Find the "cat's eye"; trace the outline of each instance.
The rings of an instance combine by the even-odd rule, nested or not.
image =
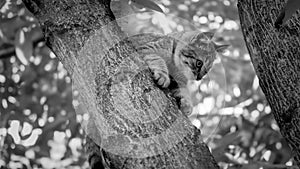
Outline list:
[[[189,65],[189,62],[185,61],[182,61],[187,65]]]
[[[197,60],[196,63],[197,68],[198,67],[202,67],[203,63],[201,60]]]

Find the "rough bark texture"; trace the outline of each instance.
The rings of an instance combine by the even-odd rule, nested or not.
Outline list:
[[[85,111],[89,111],[90,119],[87,132],[97,144],[103,146],[104,158],[110,168],[184,168],[211,169],[219,168],[200,136],[200,131],[194,128],[188,120],[178,109],[174,100],[155,86],[148,71],[143,69],[143,63],[134,52],[131,44],[126,44],[113,45],[115,40],[121,39],[123,35],[117,24],[113,23],[107,29],[99,29],[115,19],[109,7],[110,0],[23,0],[26,6],[38,19],[44,32],[48,46],[52,49],[72,77],[80,91],[87,91],[79,94]],[[120,105],[117,109],[113,102],[119,98],[113,99],[112,91],[117,91],[118,87],[131,95],[129,100],[124,99],[125,104],[133,105],[136,111],[127,111]],[[134,82],[128,86],[113,85],[115,75],[123,70],[124,75],[119,76],[126,79],[133,72],[140,72],[134,75]],[[89,41],[96,34],[102,41]],[[155,105],[151,105],[147,99],[156,101]],[[104,51],[110,46],[114,46],[111,51]],[[120,97],[129,97],[127,93],[123,95],[119,93]],[[156,105],[165,105],[164,109]]]
[[[285,25],[279,29],[275,29],[274,23],[280,11],[283,7],[285,2],[284,0],[266,0],[262,1],[254,0],[239,0],[238,5],[239,13],[243,34],[256,72],[259,79],[260,85],[271,107],[274,116],[281,130],[282,135],[286,138],[293,152],[294,158],[298,166],[300,166],[300,37],[300,16],[299,11]]]

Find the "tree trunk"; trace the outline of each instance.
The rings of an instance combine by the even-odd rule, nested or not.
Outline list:
[[[103,148],[104,158],[110,168],[184,168],[213,169],[218,167],[209,150],[200,137],[200,133],[179,110],[174,99],[168,95],[168,91],[163,92],[155,86],[147,69],[143,69],[144,62],[134,52],[131,43],[114,44],[124,36],[117,24],[113,22],[114,16],[109,7],[110,0],[23,0],[27,8],[36,16],[43,30],[47,44],[54,52],[72,77],[73,84],[79,91],[79,98],[82,111],[89,114],[86,133],[99,145]],[[128,79],[128,77],[135,77],[134,82],[128,85],[112,84],[119,78]],[[132,105],[135,111],[126,109],[127,105]],[[114,95],[118,88],[125,92]]]
[[[300,18],[299,12],[292,17],[290,21],[285,25],[279,29],[275,29],[274,23],[284,5],[284,0],[266,0],[262,1],[252,0],[239,0],[238,7],[242,30],[251,58],[254,67],[259,80],[260,86],[262,89],[272,110],[272,112],[280,128],[282,134],[288,142],[292,150],[297,165],[300,166],[300,37]]]

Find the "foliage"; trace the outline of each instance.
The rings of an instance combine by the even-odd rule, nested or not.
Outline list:
[[[0,165],[3,168],[30,168],[34,167],[43,168],[67,168],[82,167],[86,161],[82,151],[83,137],[83,132],[78,123],[72,105],[72,99],[71,80],[62,66],[42,40],[42,33],[36,21],[32,16],[19,1],[11,1],[11,3],[2,4],[2,13],[0,29],[1,35],[1,50],[7,54],[1,56],[0,65],[0,88],[1,92],[0,97],[1,102],[0,107],[1,116],[0,121],[1,154]],[[27,43],[20,43],[23,41]]]
[[[160,13],[146,13],[147,9],[142,9],[136,6],[129,7],[119,1],[114,1],[112,6],[116,15],[120,18],[128,14],[137,13],[125,22],[120,20],[123,30],[130,34],[158,31],[165,33],[178,31],[199,29],[203,31],[211,31],[216,32],[215,40],[231,44],[231,48],[220,57],[219,61],[207,78],[202,81],[201,88],[203,101],[198,108],[199,112],[194,113],[191,117],[192,122],[201,129],[205,140],[211,148],[213,154],[221,167],[233,169],[254,169],[262,167],[269,168],[286,168],[286,165],[292,165],[290,151],[285,141],[281,136],[263,94],[258,86],[258,80],[252,67],[249,55],[245,47],[243,37],[240,29],[235,0],[192,0],[178,1],[162,0],[157,2],[164,9],[166,16]],[[1,168],[87,168],[83,151],[84,136],[79,124],[82,117],[76,116],[72,104],[72,95],[71,80],[52,52],[44,44],[41,32],[36,21],[30,13],[25,9],[20,0],[0,1],[0,59],[0,140],[1,153],[0,164]],[[119,5],[125,5],[121,9]]]

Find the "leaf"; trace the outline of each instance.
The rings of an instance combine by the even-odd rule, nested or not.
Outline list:
[[[253,90],[257,90],[259,87],[259,80],[257,76],[255,76],[253,81],[252,88]]]
[[[237,141],[240,141],[241,137],[239,134],[239,132],[233,132],[235,133],[230,133],[224,136],[220,139],[215,142],[217,147],[214,149],[212,151],[213,156],[217,159],[225,158],[224,157],[224,155],[226,151],[226,149],[228,146],[228,145],[232,144],[236,144]]]
[[[150,0],[130,0],[133,2],[144,7],[147,7],[148,8],[159,12],[164,13],[162,9],[155,3]]]
[[[250,161],[248,164],[244,164],[241,169],[259,169],[262,167],[258,164],[254,163]]]
[[[0,60],[0,73],[4,72],[4,64],[2,60]]]
[[[1,38],[5,37],[4,43],[13,43],[13,41],[12,40],[16,38],[17,33],[19,32],[21,28],[26,27],[27,27],[31,24],[30,23],[20,17],[17,16],[10,18],[1,18],[0,25],[0,27],[2,34],[3,37]]]
[[[217,145],[221,147],[226,147],[231,144],[232,144],[236,143],[234,142],[241,139],[241,137],[239,133],[240,132],[232,132],[234,133],[230,133],[224,136],[220,139],[217,141],[216,142]]]
[[[26,35],[25,34],[25,33],[21,28],[17,33],[15,37],[15,50],[17,58],[19,59],[22,64],[27,65],[29,64],[29,58],[31,57],[33,49],[33,46],[32,41],[28,40]]]
[[[4,5],[9,2],[6,2],[5,0],[0,2],[0,7],[1,13],[7,12],[6,11],[4,11],[8,9],[4,9]]]

